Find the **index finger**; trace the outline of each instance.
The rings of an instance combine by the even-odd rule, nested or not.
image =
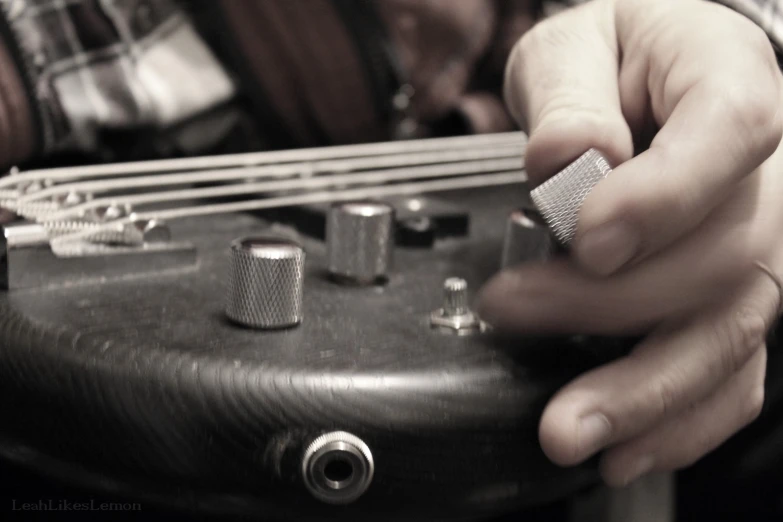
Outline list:
[[[743,179],[752,173],[777,149],[783,134],[783,126],[780,76],[769,41],[760,29],[736,13],[705,3],[692,3],[688,9],[683,5],[683,22],[672,19],[673,28],[664,35],[661,27],[647,32],[660,35],[655,41],[645,41],[636,34],[646,26],[638,20],[638,9],[627,15],[631,7],[618,8],[618,34],[624,55],[620,78],[622,95],[625,101],[638,97],[639,90],[649,91],[649,110],[661,127],[648,150],[616,168],[613,174],[597,185],[584,202],[574,243],[575,255],[584,267],[603,275],[612,273],[629,263],[651,255],[698,227],[714,208],[726,199]]]

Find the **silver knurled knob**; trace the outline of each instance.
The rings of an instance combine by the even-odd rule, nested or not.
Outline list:
[[[330,273],[339,280],[362,284],[371,284],[387,277],[392,265],[393,258],[395,214],[392,206],[378,201],[353,201],[336,203],[329,210],[327,225],[328,268]]]
[[[532,191],[531,196],[535,204],[554,235],[563,246],[567,246],[573,239],[576,233],[579,213],[587,196],[595,186],[599,182],[610,174],[612,170],[607,160],[596,149],[590,149],[578,159],[559,173]]]
[[[277,238],[253,237],[240,239],[231,243],[229,273],[225,313],[231,320],[248,327],[269,329],[290,327],[299,323],[302,318],[302,301],[305,254],[301,246],[290,240]]]
[[[551,256],[554,250],[554,240],[543,218],[537,211],[530,209],[519,209],[511,212],[508,217],[506,225],[502,255],[501,267],[505,268],[525,262],[545,261]]]

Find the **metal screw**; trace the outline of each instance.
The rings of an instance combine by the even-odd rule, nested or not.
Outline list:
[[[89,210],[86,215],[87,218],[100,223],[112,221],[118,219],[131,215],[133,210],[130,205],[124,204],[112,203],[111,205],[99,207]]]
[[[147,222],[143,229],[144,243],[165,243],[171,240],[171,231],[167,224],[163,221],[154,219]]]
[[[75,191],[71,191],[63,197],[62,196],[58,198],[57,202],[66,207],[71,207],[76,206],[84,202],[86,198],[80,193]]]
[[[113,204],[107,207],[103,215],[103,219],[108,221],[118,219],[123,217],[127,215],[125,209],[120,206],[116,204]]]

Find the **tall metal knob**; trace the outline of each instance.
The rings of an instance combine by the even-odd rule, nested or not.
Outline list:
[[[576,234],[578,215],[587,196],[595,186],[599,182],[610,174],[612,170],[607,160],[596,149],[590,149],[578,159],[559,173],[532,191],[531,196],[535,204],[554,235],[563,246],[568,246]]]
[[[341,281],[363,284],[370,284],[386,279],[391,268],[393,259],[395,214],[392,206],[378,201],[353,201],[336,203],[330,209],[327,222],[328,269],[332,276]]]
[[[305,253],[300,245],[290,240],[280,238],[252,237],[237,240],[231,243],[228,285],[225,311],[227,316],[235,322],[248,327],[270,329],[292,327],[301,321]]]
[[[507,220],[502,255],[501,267],[505,268],[522,263],[546,260],[554,253],[555,241],[541,215],[533,209],[519,209],[511,212]]]

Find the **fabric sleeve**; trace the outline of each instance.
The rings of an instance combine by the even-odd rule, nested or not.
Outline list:
[[[722,4],[744,15],[764,29],[778,52],[783,49],[783,0],[711,0],[717,3]],[[591,0],[543,0],[543,10],[546,15],[552,15],[565,8],[587,2]]]

